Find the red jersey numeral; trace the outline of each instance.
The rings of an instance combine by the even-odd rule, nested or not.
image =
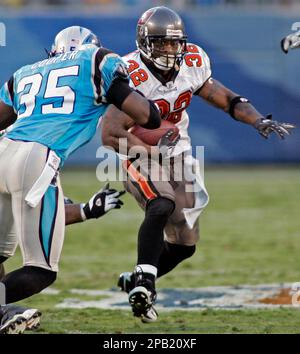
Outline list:
[[[192,67],[195,63],[197,67],[201,67],[202,63],[202,59],[200,55],[198,54],[186,54],[185,57],[185,61],[187,66]]]
[[[138,69],[140,70],[134,71],[131,75],[130,73],[130,77],[135,87],[139,86],[142,82],[144,82],[148,80],[148,76],[147,72],[143,69]]]
[[[139,68],[139,64],[136,61],[132,60],[128,60],[129,65],[128,68],[127,67],[129,73],[131,73],[135,70]]]
[[[160,99],[155,101],[158,105],[159,106],[162,119],[164,119],[170,121],[175,124],[179,122],[180,121],[182,116],[182,112],[188,107],[190,103],[192,98],[192,94],[191,91],[187,91],[183,93],[177,98],[177,99],[174,104],[174,108],[175,112],[170,113],[170,103],[164,99]]]
[[[128,60],[129,65],[128,68],[127,68],[130,75],[130,77],[135,87],[139,86],[142,82],[144,82],[148,80],[148,76],[147,72],[143,69],[139,69],[139,63],[134,60]]]
[[[201,67],[202,63],[202,59],[199,53],[199,50],[197,46],[193,45],[187,45],[187,52],[189,53],[184,56],[185,61],[187,66],[191,67],[195,64],[197,67]],[[192,53],[193,54],[188,54],[190,53]]]
[[[161,118],[167,120],[168,117],[170,113],[170,103],[164,99],[160,99],[155,101],[159,107],[160,111]]]
[[[199,50],[197,46],[190,44],[191,45],[187,45],[187,52],[192,53],[199,53]]]

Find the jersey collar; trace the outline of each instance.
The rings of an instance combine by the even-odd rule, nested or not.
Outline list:
[[[140,54],[140,56],[141,60],[144,64],[149,70],[156,79],[162,83],[162,85],[166,86],[167,83],[171,81],[173,81],[174,82],[179,73],[179,70],[177,70],[174,68],[171,69],[168,76],[165,76],[161,74],[161,73],[150,60],[148,60],[145,58]]]

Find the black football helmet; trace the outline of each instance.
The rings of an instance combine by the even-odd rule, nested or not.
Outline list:
[[[172,69],[176,65],[174,64],[180,65],[182,61],[184,53],[186,52],[186,44],[187,36],[185,32],[184,24],[181,18],[175,11],[163,6],[159,6],[150,9],[143,13],[138,22],[136,33],[136,40],[137,48],[143,56],[152,61],[155,66],[159,69],[165,71]]]

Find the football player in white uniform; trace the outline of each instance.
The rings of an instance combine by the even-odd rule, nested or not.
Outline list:
[[[149,161],[139,161],[139,169],[135,168],[133,160],[129,159],[124,165],[128,177],[125,186],[145,211],[145,218],[138,233],[138,258],[134,272],[121,274],[118,285],[129,294],[129,299],[134,315],[140,317],[144,323],[157,320],[157,313],[153,307],[156,297],[155,280],[172,270],[181,262],[194,254],[199,235],[198,226],[198,217],[208,202],[208,196],[199,172],[193,183],[184,177],[181,181],[175,180],[174,175],[183,168],[181,163],[184,159],[184,165],[196,165],[196,160],[186,156],[185,152],[191,150],[191,142],[188,134],[189,118],[186,110],[193,96],[199,96],[209,103],[224,111],[236,120],[253,126],[265,139],[274,131],[282,140],[294,126],[287,123],[281,123],[271,120],[271,116],[265,117],[254,108],[247,99],[233,92],[212,77],[209,57],[200,46],[187,42],[187,38],[182,20],[177,13],[166,7],[155,7],[146,11],[138,21],[136,39],[138,50],[123,57],[127,64],[132,86],[147,98],[156,102],[160,109],[162,118],[177,124],[181,138],[169,156],[163,155],[170,159],[171,172],[169,181],[156,181],[151,178],[153,170],[165,174],[164,164],[151,161],[151,167],[147,169]],[[112,105],[102,120],[102,137],[104,145],[109,145],[118,151],[118,138],[127,138],[129,150],[133,145],[140,145],[150,151],[145,143],[126,130],[134,123]],[[192,192],[187,192],[187,186],[191,183],[199,187]]]

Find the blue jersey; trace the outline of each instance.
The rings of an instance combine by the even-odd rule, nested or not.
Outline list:
[[[126,69],[120,57],[104,48],[89,48],[84,50],[69,52],[21,68],[13,76],[0,90],[0,99],[5,103],[13,107],[17,115],[17,119],[6,136],[11,139],[37,142],[46,146],[57,153],[63,162],[69,155],[81,146],[89,142],[95,133],[99,119],[105,112],[109,103],[113,103],[109,93],[110,88],[117,77],[127,80]]]

